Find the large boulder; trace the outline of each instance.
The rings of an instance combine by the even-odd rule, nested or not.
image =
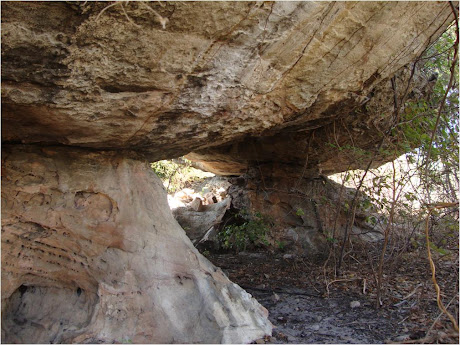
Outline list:
[[[186,232],[187,235],[195,245],[209,232],[215,230],[216,225],[220,223],[230,205],[230,198],[224,199],[223,201],[207,205],[202,205],[201,200],[197,198],[193,201],[198,201],[198,207],[194,207],[193,203],[184,207],[179,207],[173,210],[173,214],[175,218],[181,226]]]
[[[161,182],[146,163],[126,158],[118,154],[53,147],[40,149],[29,146],[2,147],[2,342],[13,343],[111,343],[115,342],[154,343],[247,343],[271,333],[271,325],[267,318],[267,311],[247,293],[229,280],[222,272],[199,254],[171,214]]]

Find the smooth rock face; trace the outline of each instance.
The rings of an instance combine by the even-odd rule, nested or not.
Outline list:
[[[239,343],[250,342],[271,333],[271,325],[267,318],[267,311],[242,289],[229,281],[225,275],[197,252],[170,212],[163,186],[146,163],[126,158],[115,153],[93,152],[55,147],[41,148],[13,145],[2,150],[2,341],[23,343],[72,342],[194,343]]]
[[[301,130],[321,127],[342,111],[341,117],[351,117],[350,104],[359,105],[365,102],[373,88],[412,61],[437,37],[453,18],[448,2],[307,2],[121,2],[112,6],[106,3],[5,2],[2,7],[2,141],[7,142],[62,144],[95,148],[133,150],[153,161],[252,137],[281,135],[280,142],[271,149],[274,159],[286,154],[283,142]],[[240,173],[247,159],[232,158],[233,169],[219,169],[227,173]],[[221,150],[214,154],[214,167],[219,172],[218,164]],[[311,149],[322,150],[325,144],[316,141]],[[375,130],[371,127],[363,132]]]

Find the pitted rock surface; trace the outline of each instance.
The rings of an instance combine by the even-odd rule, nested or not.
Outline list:
[[[267,318],[267,311],[247,293],[231,281],[197,251],[173,217],[167,204],[166,194],[160,181],[146,163],[128,159],[115,153],[96,153],[58,148],[2,147],[2,341],[7,343],[66,342],[112,343],[130,340],[135,343],[170,343],[174,342],[237,343],[249,342],[271,333],[271,325]]]
[[[339,137],[349,136],[343,124],[359,132],[358,146],[370,147],[376,140],[370,140],[379,125],[372,122],[390,122],[393,104],[386,105],[385,117],[369,108],[360,118],[355,110],[372,98],[372,92],[381,82],[388,89],[389,78],[415,59],[443,30],[453,19],[448,2],[309,2],[135,2],[112,4],[102,3],[5,3],[2,8],[2,141],[11,142],[72,145],[102,149],[133,150],[152,161],[198,151],[195,158],[207,162],[208,169],[227,174],[240,174],[250,160],[266,160],[267,153],[272,160],[306,158],[305,143],[309,130],[335,123]],[[346,158],[331,165],[331,155],[318,155],[310,162],[312,169],[325,163],[324,171],[340,171],[348,166]],[[311,152],[324,150],[324,140],[312,140]],[[205,157],[199,150],[223,145]],[[398,95],[405,89],[404,79],[396,84]],[[238,141],[245,149],[227,145]]]

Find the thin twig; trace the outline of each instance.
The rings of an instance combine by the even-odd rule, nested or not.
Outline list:
[[[426,160],[425,174],[428,178],[428,170],[430,157],[433,143],[437,128],[439,124],[441,118],[442,112],[444,108],[448,94],[453,84],[455,77],[455,68],[457,63],[458,57],[459,33],[459,26],[457,16],[457,12],[451,1],[448,1],[451,7],[455,17],[456,23],[456,40],[454,46],[454,54],[452,63],[450,69],[450,77],[449,82],[441,102],[439,107],[438,114],[434,128],[433,128],[427,153]]]
[[[139,28],[141,27],[141,26],[135,23],[128,15],[124,7],[123,2],[121,2],[121,5],[122,11],[125,16],[130,23]]]
[[[152,12],[157,18],[162,26],[163,30],[166,28],[166,25],[169,21],[169,19],[162,16],[156,11],[151,7],[142,1],[138,2],[145,8]]]
[[[441,311],[432,324],[426,333],[425,338],[427,338],[429,334],[432,330],[437,322],[444,313]],[[449,307],[451,303],[455,300],[458,295],[459,294],[455,294],[449,302],[446,307],[447,308]],[[423,341],[422,344],[424,343]]]
[[[459,328],[457,323],[455,319],[449,312],[443,304],[441,298],[440,288],[436,281],[435,272],[435,266],[431,255],[429,233],[429,222],[431,213],[436,209],[441,209],[449,207],[458,207],[460,203],[441,203],[434,206],[430,208],[426,217],[425,229],[425,233],[427,249],[428,258],[432,275],[432,280],[436,291],[437,297],[437,303],[439,308],[443,313],[447,315],[451,322],[455,330],[458,332]]]
[[[409,298],[413,295],[415,294],[419,287],[423,286],[423,284],[421,283],[417,285],[413,291],[401,299],[404,300],[405,300]]]
[[[97,16],[95,20],[98,21],[101,15],[108,9],[115,6],[116,5],[120,4],[122,2],[114,2],[114,3],[107,6],[103,9],[100,12]]]
[[[314,137],[315,130],[312,130],[312,131],[308,139],[306,156],[305,163],[302,172],[301,177],[297,180],[295,186],[293,187],[297,189],[297,188],[304,176],[308,165],[309,157],[310,150],[312,138]]]
[[[364,278],[350,278],[346,279],[337,279],[330,282],[326,285],[326,289],[327,295],[328,297],[330,293],[329,290],[329,286],[334,283],[336,282],[353,281],[357,280],[361,280]]]

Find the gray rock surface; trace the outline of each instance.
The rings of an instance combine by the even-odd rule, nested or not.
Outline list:
[[[231,199],[227,198],[220,202],[207,205],[201,205],[201,208],[197,210],[193,208],[193,202],[187,207],[180,207],[173,210],[174,217],[186,232],[188,237],[195,243],[203,238],[205,234],[221,221],[226,211],[230,206]],[[196,200],[201,200],[197,198]]]

